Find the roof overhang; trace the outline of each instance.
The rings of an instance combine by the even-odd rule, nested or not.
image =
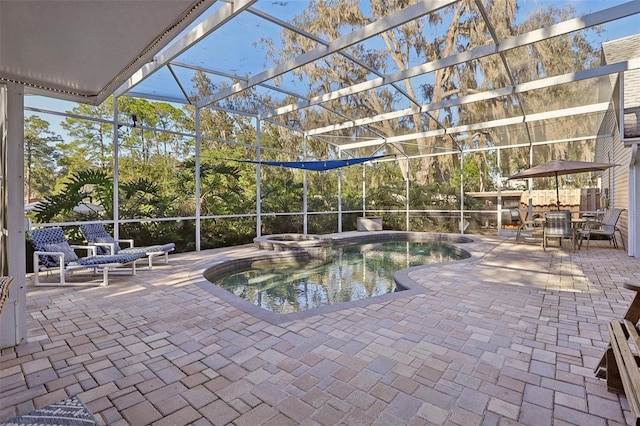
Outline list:
[[[0,0],[0,80],[23,83],[27,92],[97,105],[103,101],[168,44],[213,4],[215,0],[60,0],[38,1]]]

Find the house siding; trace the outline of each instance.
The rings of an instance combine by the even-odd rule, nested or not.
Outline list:
[[[640,73],[635,69],[627,72],[601,79],[601,93],[612,93],[608,110],[604,114],[598,133],[599,137],[596,144],[595,161],[617,164],[616,166],[602,173],[602,194],[609,194],[608,208],[616,207],[626,209],[619,221],[618,225],[622,232],[624,243],[628,247],[629,228],[628,224],[629,200],[629,166],[631,162],[632,150],[624,144],[621,128],[621,117],[624,113],[620,110],[621,96],[624,100],[623,110],[627,110],[638,106],[637,94],[640,93]],[[640,35],[616,40],[603,44],[602,49],[602,64],[615,63],[633,58],[640,43]],[[630,128],[629,118],[625,116],[627,123],[625,127]],[[619,84],[622,79],[623,85]]]

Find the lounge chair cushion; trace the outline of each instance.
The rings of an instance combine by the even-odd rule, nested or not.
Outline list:
[[[39,251],[44,252],[49,251],[64,252],[65,248],[64,243],[71,249],[64,235],[62,228],[58,227],[39,229],[28,231],[29,237],[35,251]],[[128,254],[102,255],[77,258],[73,261],[69,261],[65,253],[65,262],[67,266],[74,266],[81,265],[85,266],[112,263],[120,263],[125,264],[146,256],[144,253],[132,253]],[[39,258],[42,266],[49,268],[59,267],[59,258],[56,256],[40,256]],[[45,246],[51,246],[54,250],[47,249]]]
[[[51,244],[57,244],[67,242],[62,229],[63,228],[57,227],[40,229],[28,231],[29,238],[35,251],[47,251],[44,246]],[[46,256],[41,256],[40,261],[44,267],[54,267],[58,266],[58,260],[56,257]]]
[[[80,226],[81,231],[89,243],[115,243],[116,254],[122,251],[126,253],[167,253],[175,249],[175,242],[157,245],[137,247],[127,247],[123,248],[119,246],[113,237],[109,235],[103,225],[98,223],[93,223],[89,224],[84,224]],[[97,254],[110,254],[105,246],[97,246]]]
[[[147,253],[156,252],[169,252],[174,250],[175,248],[175,243],[167,243],[165,244],[149,246],[145,247]]]
[[[124,253],[128,254],[133,253],[161,253],[168,252],[172,251],[175,247],[175,243],[169,243],[162,245],[158,245],[138,247],[125,248],[120,250],[120,253]]]
[[[50,244],[44,244],[44,251],[51,252],[62,252],[64,255],[64,259],[65,263],[73,262],[79,259],[75,252],[68,243],[69,242],[65,242]],[[53,258],[54,263],[58,264],[58,258],[54,256]]]
[[[112,263],[116,263],[125,264],[139,259],[145,256],[142,254],[117,254],[115,255],[102,255],[92,256],[80,258],[75,262],[71,264],[87,266],[92,265],[98,265]]]
[[[95,243],[108,243],[113,244],[114,249],[114,253],[109,253],[109,251],[106,247],[100,246],[98,246],[99,255],[100,254],[117,254],[121,249],[121,248],[117,242],[113,237],[109,236],[103,236],[101,237],[96,237],[95,239]]]

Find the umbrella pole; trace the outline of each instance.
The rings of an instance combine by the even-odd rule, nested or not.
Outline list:
[[[560,206],[559,191],[558,173],[556,170],[555,175],[556,190],[557,196],[557,203],[556,201],[557,206],[557,210],[560,210]]]

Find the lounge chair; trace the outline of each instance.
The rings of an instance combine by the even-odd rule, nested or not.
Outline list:
[[[585,225],[579,232],[579,243],[581,248],[583,240],[587,239],[587,244],[586,248],[588,249],[591,236],[596,235],[606,237],[615,248],[618,248],[618,245],[615,233],[620,232],[620,239],[623,249],[626,249],[624,243],[622,232],[618,226],[617,228],[617,223],[622,213],[626,209],[618,208],[612,208],[606,212],[601,221],[588,221]]]
[[[98,254],[142,254],[148,258],[148,268],[150,271],[153,267],[153,257],[164,255],[165,263],[168,263],[168,253],[175,249],[175,243],[170,243],[158,245],[135,247],[133,239],[121,239],[115,240],[106,230],[103,224],[98,223],[80,224],[80,229],[89,245],[97,246]],[[129,245],[125,247],[120,247],[120,243]]]
[[[548,243],[548,239],[553,238],[558,238],[560,247],[564,237],[572,240],[574,252],[576,248],[576,241],[574,232],[571,221],[571,211],[567,210],[559,210],[557,211],[551,211],[546,213],[546,217],[543,228],[543,249],[546,250]]]
[[[519,243],[523,233],[529,234],[533,237],[537,234],[541,237],[543,231],[542,222],[532,220],[528,220],[527,217],[528,212],[522,209],[518,209],[520,225],[517,231],[515,242]]]
[[[116,268],[126,265],[131,265],[128,269],[134,276],[136,272],[136,261],[140,259],[145,255],[128,254],[106,255],[95,255],[95,246],[86,246],[70,245],[61,227],[53,227],[51,228],[34,229],[28,231],[30,241],[35,250],[33,255],[34,275],[34,282],[36,286],[47,285],[66,286],[89,285],[96,285],[107,286],[109,273]],[[94,274],[102,273],[102,282],[67,282],[66,277],[67,273],[71,274],[78,269],[93,269]],[[57,270],[59,273],[59,281],[53,284],[47,283],[40,283],[40,272]],[[88,256],[79,258],[74,249],[82,249],[87,250]]]

